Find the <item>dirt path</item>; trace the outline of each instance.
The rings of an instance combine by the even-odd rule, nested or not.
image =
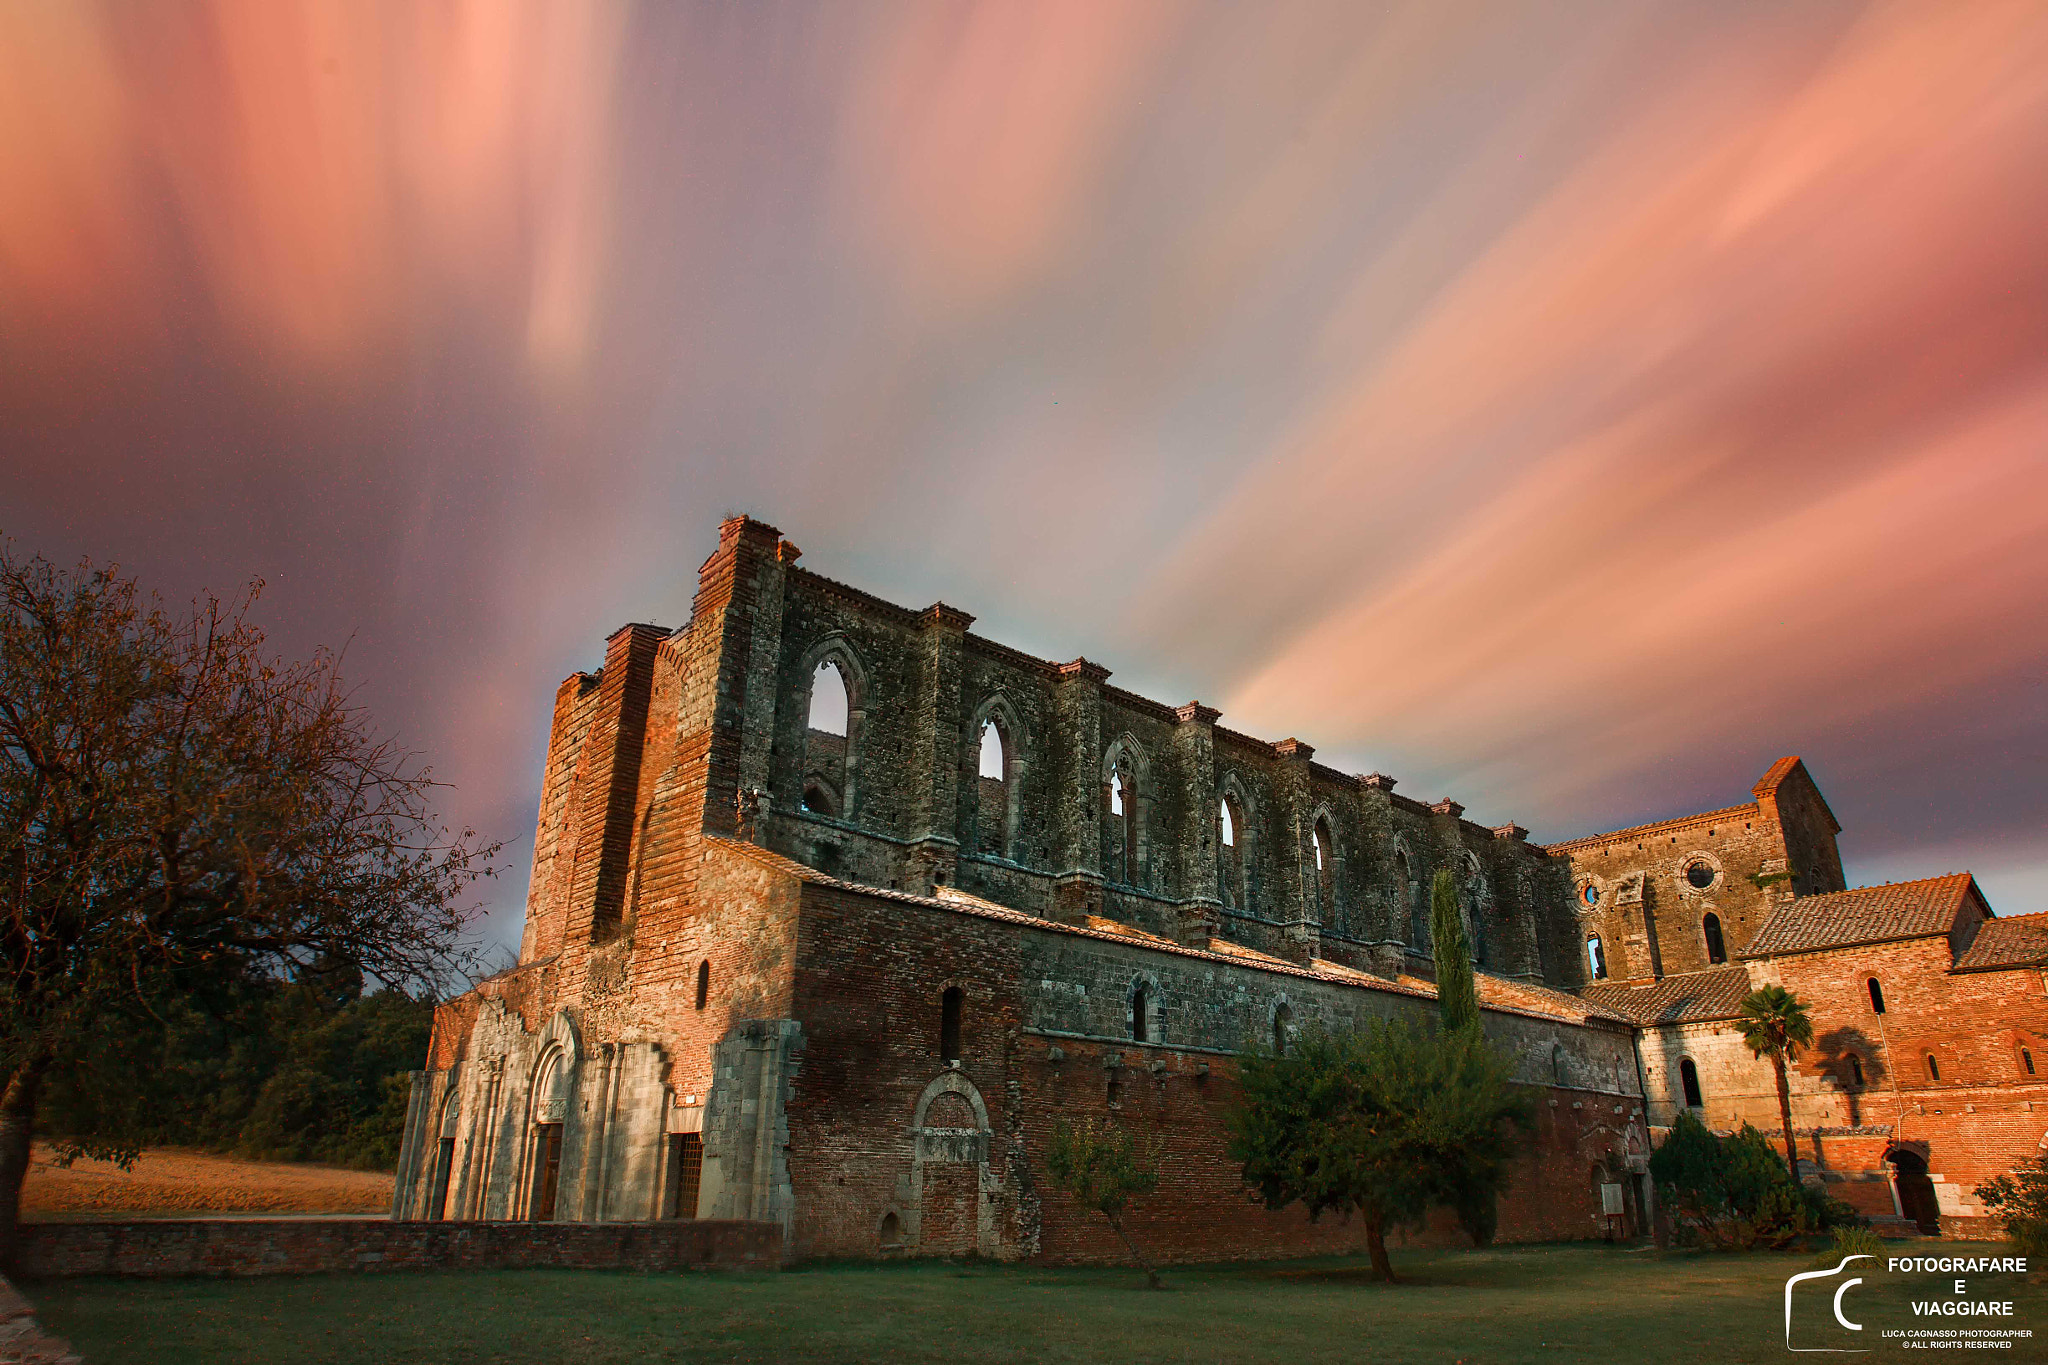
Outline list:
[[[80,1160],[67,1169],[54,1164],[52,1151],[38,1145],[23,1190],[22,1211],[27,1218],[42,1214],[172,1213],[190,1211],[320,1213],[381,1213],[388,1209],[394,1182],[390,1174],[311,1165],[259,1162],[186,1149],[149,1149],[125,1172],[108,1162]]]

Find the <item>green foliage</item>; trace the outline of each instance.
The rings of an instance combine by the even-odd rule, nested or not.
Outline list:
[[[2002,1223],[2008,1240],[2025,1256],[2048,1259],[2048,1155],[2040,1155],[2024,1163],[2010,1173],[1996,1177],[1977,1187],[1973,1193]]]
[[[1449,869],[1437,871],[1432,885],[1431,926],[1440,1016],[1445,1033],[1479,1028],[1479,1013],[1471,953],[1463,922],[1455,877]]]
[[[1122,1219],[1131,1197],[1155,1192],[1159,1182],[1160,1151],[1157,1143],[1142,1144],[1123,1126],[1113,1123],[1100,1125],[1086,1119],[1078,1128],[1058,1120],[1046,1158],[1046,1168],[1053,1181],[1085,1207],[1102,1214],[1146,1273],[1151,1289],[1163,1287],[1156,1269],[1138,1248],[1123,1226]]]
[[[1812,1264],[1814,1268],[1832,1268],[1840,1264],[1844,1258],[1854,1255],[1882,1256],[1883,1252],[1883,1241],[1877,1232],[1865,1225],[1839,1226],[1834,1231],[1831,1243],[1816,1256]]]
[[[1801,1237],[1855,1221],[1848,1206],[1794,1180],[1765,1137],[1748,1124],[1726,1139],[1715,1136],[1691,1113],[1682,1113],[1651,1158],[1650,1170],[1664,1205],[1687,1239],[1720,1249],[1747,1249],[1761,1244],[1781,1249]]]
[[[1791,880],[1792,874],[1788,872],[1781,872],[1769,873],[1758,872],[1749,874],[1748,880],[1759,890],[1763,890],[1774,884]]]
[[[1800,1050],[1812,1046],[1814,1037],[1812,1021],[1805,1005],[1781,985],[1770,984],[1750,993],[1740,1004],[1737,1026],[1750,1050],[1757,1058],[1783,1061],[1796,1058]]]
[[[1299,1202],[1314,1220],[1327,1212],[1364,1217],[1376,1272],[1391,1280],[1382,1238],[1385,1228],[1418,1224],[1431,1206],[1449,1206],[1485,1233],[1515,1149],[1515,1131],[1532,1123],[1530,1098],[1511,1082],[1512,1064],[1474,1029],[1428,1033],[1398,1022],[1376,1021],[1365,1032],[1336,1034],[1310,1028],[1282,1056],[1255,1049],[1240,1062],[1240,1104],[1232,1115],[1230,1154],[1259,1200],[1275,1210]]]
[[[298,985],[244,981],[225,989],[211,1002],[179,996],[157,1001],[158,1010],[120,1029],[109,1029],[53,1071],[41,1107],[40,1126],[62,1152],[126,1160],[147,1146],[184,1146],[233,1151],[260,1159],[316,1161],[365,1169],[393,1168],[409,1095],[408,1072],[422,1064],[433,1019],[431,1003],[391,989],[344,1000]]]

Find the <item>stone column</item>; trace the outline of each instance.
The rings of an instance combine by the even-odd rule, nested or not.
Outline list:
[[[1102,827],[1107,797],[1102,779],[1101,688],[1111,671],[1082,658],[1059,666],[1060,678],[1054,689],[1047,746],[1053,824],[1054,918],[1076,923],[1101,910],[1104,877],[1101,865]]]
[[[1274,787],[1279,801],[1272,824],[1277,856],[1276,916],[1285,922],[1279,954],[1303,965],[1320,954],[1320,921],[1305,868],[1312,865],[1313,854],[1309,842],[1313,808],[1309,769],[1314,749],[1309,744],[1290,737],[1273,746],[1282,760]]]
[[[1186,946],[1203,947],[1220,932],[1222,906],[1219,891],[1220,824],[1213,727],[1221,712],[1194,700],[1177,708],[1178,723],[1173,738],[1173,748],[1185,800],[1180,829],[1174,832],[1178,853],[1174,888],[1181,899],[1179,940]]]
[[[1392,979],[1405,972],[1414,892],[1407,877],[1402,876],[1394,857],[1393,791],[1399,779],[1377,772],[1360,775],[1362,847],[1369,847],[1377,877],[1392,891],[1380,900],[1377,921],[1369,931],[1370,971]]]
[[[924,645],[912,763],[918,801],[910,854],[912,874],[922,880],[926,891],[939,884],[954,884],[957,876],[959,793],[962,743],[961,658],[964,633],[974,617],[939,602],[926,609],[918,619]]]

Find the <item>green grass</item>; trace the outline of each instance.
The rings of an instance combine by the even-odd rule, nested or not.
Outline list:
[[[1173,1268],[1167,1293],[1148,1293],[1137,1271],[967,1264],[823,1265],[774,1274],[643,1274],[541,1271],[174,1281],[72,1280],[27,1286],[47,1329],[69,1338],[93,1365],[265,1362],[479,1362],[581,1365],[658,1361],[944,1362],[1137,1361],[1432,1362],[1785,1362],[1781,1300],[1786,1276],[1809,1268],[1813,1252],[1739,1255],[1661,1253],[1575,1244],[1472,1251],[1397,1253],[1396,1268],[1414,1282],[1391,1288],[1371,1283],[1361,1262],[1341,1260]],[[1909,1312],[1908,1298],[1952,1294],[1954,1277],[1885,1275],[1880,1267],[1848,1300],[1867,1330],[1848,1343],[1894,1358],[1900,1343],[1878,1339],[1882,1328],[1928,1326]],[[2013,1300],[2013,1320],[1944,1318],[1945,1327],[2023,1326],[2042,1335],[1995,1356],[2004,1360],[2048,1359],[2048,1291],[2011,1276],[1979,1277],[1972,1294]],[[1991,1255],[2006,1249],[1920,1241],[1910,1254]],[[1816,1325],[1826,1321],[1825,1293],[1812,1303]]]

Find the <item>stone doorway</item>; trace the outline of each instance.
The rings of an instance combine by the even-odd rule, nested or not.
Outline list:
[[[1895,1149],[1885,1158],[1892,1167],[1902,1216],[1918,1225],[1923,1233],[1934,1236],[1940,1232],[1938,1202],[1925,1159],[1916,1153],[1906,1149]]]

